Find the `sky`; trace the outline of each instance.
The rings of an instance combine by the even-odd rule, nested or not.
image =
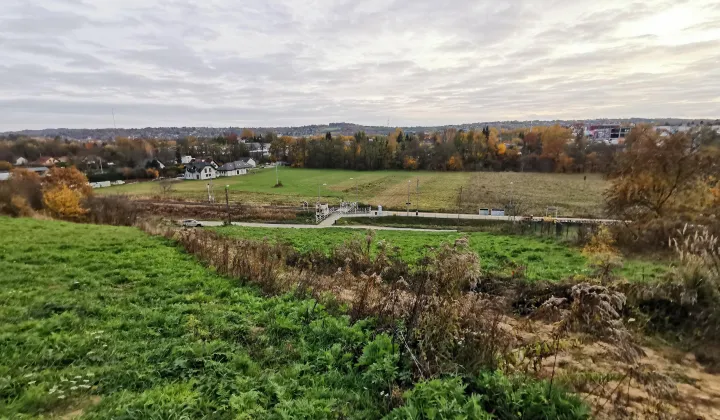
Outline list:
[[[649,117],[720,118],[720,0],[477,0],[197,0],[1,0],[0,35],[0,131],[57,127],[76,128],[113,127],[113,112],[117,127],[176,126],[286,126],[340,122],[395,126],[455,124],[499,120]]]

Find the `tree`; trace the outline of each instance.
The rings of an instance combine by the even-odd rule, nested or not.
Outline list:
[[[8,171],[12,169],[13,167],[13,166],[10,162],[4,161],[0,161],[0,171]]]
[[[707,206],[710,199],[712,184],[708,182],[716,169],[715,163],[720,156],[715,148],[696,145],[687,133],[677,133],[663,138],[653,129],[645,125],[633,129],[629,136],[630,146],[618,156],[616,167],[611,173],[612,184],[606,193],[606,203],[610,213],[619,217],[632,220],[644,220],[669,217],[676,218],[681,215],[690,218],[700,215]]]
[[[332,134],[329,130],[325,135],[325,139],[329,141],[332,141]]]
[[[83,196],[87,196],[92,194],[92,189],[89,184],[87,178],[84,174],[73,167],[65,168],[59,168],[55,167],[50,169],[49,173],[44,179],[44,188],[49,190],[61,186],[65,186],[74,191],[78,191]]]
[[[158,184],[158,188],[160,192],[161,195],[166,196],[175,191],[174,187],[174,183],[173,181],[168,179],[163,179],[165,180],[161,180]]]
[[[240,138],[244,140],[251,139],[254,137],[254,133],[251,129],[247,128],[243,128]]]
[[[81,206],[83,195],[80,191],[71,189],[67,184],[58,184],[45,191],[43,198],[44,205],[51,214],[56,217],[68,219],[76,219],[88,212]]]

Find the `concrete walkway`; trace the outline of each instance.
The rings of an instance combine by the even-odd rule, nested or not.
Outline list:
[[[358,225],[339,226],[331,224],[327,224],[323,225],[323,223],[317,225],[301,224],[284,224],[262,223],[236,222],[232,222],[232,226],[238,226],[256,228],[268,228],[291,229],[331,229],[335,228],[340,229],[380,230],[397,231],[433,232],[456,232],[458,230],[442,229],[403,228],[380,226]],[[219,221],[199,221],[203,227],[216,227],[223,226],[225,222]]]

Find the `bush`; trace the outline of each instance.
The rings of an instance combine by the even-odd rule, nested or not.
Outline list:
[[[93,196],[85,199],[83,205],[88,211],[87,218],[90,223],[129,226],[134,225],[138,218],[139,213],[138,209],[132,200],[125,196]]]
[[[406,401],[405,405],[392,411],[386,418],[391,420],[412,419],[451,419],[455,418],[478,419],[489,419],[494,418],[482,408],[481,401],[477,395],[466,396],[465,386],[458,377],[446,380],[438,379],[417,383],[413,389],[404,395]]]
[[[579,398],[556,386],[550,386],[546,381],[536,381],[520,376],[508,377],[499,372],[486,373],[481,374],[471,381],[468,391],[478,394],[483,408],[500,420],[509,419],[586,419],[590,418],[590,412],[588,408]]]

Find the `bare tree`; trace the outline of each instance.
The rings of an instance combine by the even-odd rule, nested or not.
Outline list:
[[[163,179],[158,183],[158,187],[161,195],[163,196],[167,196],[171,194],[171,193],[175,191],[174,184],[173,180],[167,179]]]

